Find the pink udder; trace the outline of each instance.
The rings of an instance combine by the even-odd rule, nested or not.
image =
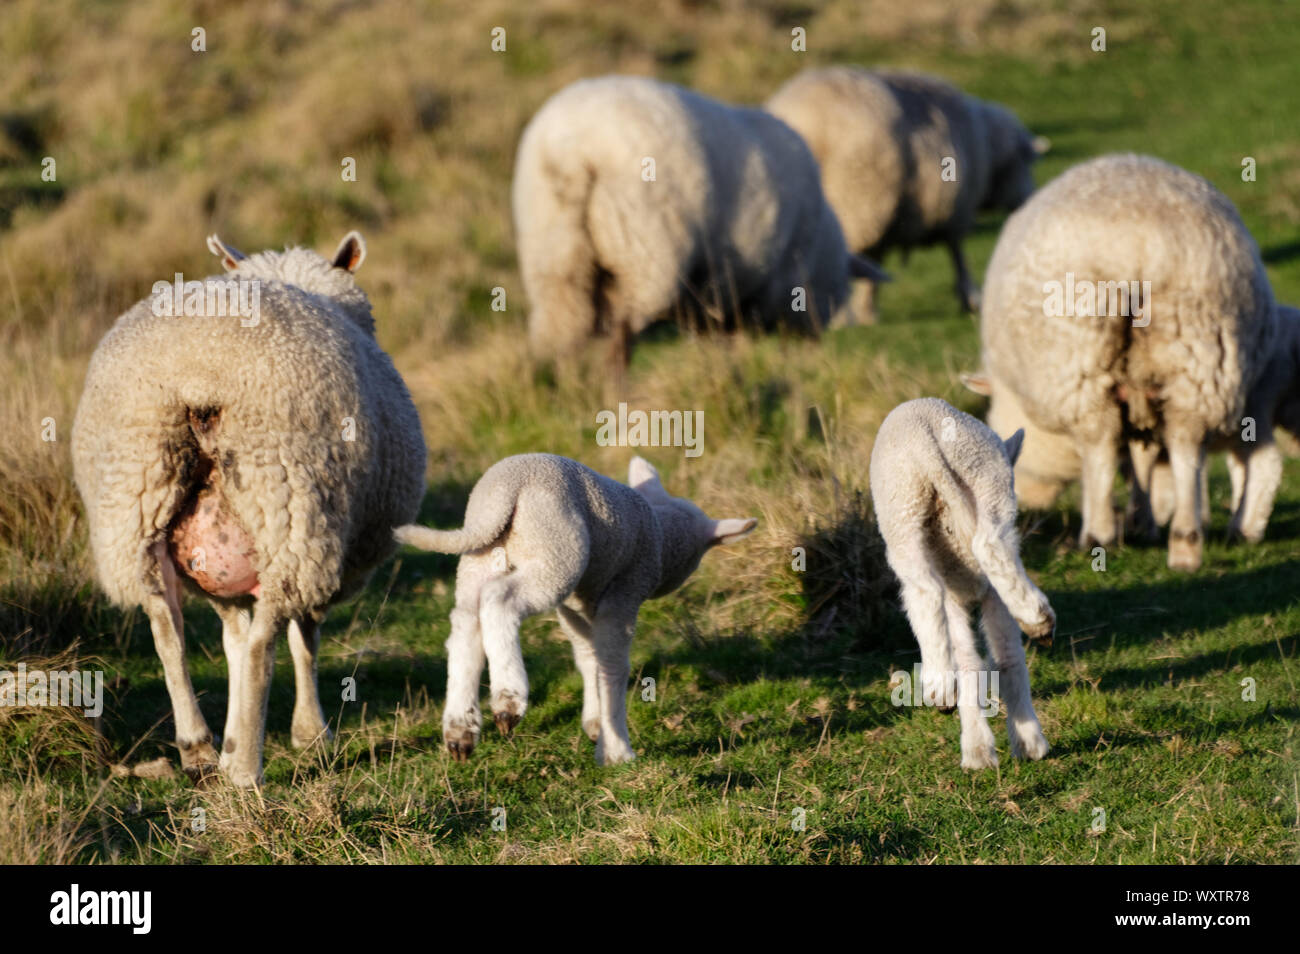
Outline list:
[[[226,506],[216,481],[209,481],[176,517],[170,533],[170,552],[179,569],[197,583],[206,593],[221,597],[232,597],[248,594],[258,596],[260,592],[258,575],[254,565],[255,549],[253,541]]]

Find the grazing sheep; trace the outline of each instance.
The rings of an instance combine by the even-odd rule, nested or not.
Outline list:
[[[549,99],[528,125],[519,144],[513,186],[513,208],[521,273],[531,304],[529,334],[535,352],[564,355],[595,334],[612,334],[618,355],[625,364],[633,335],[670,314],[740,316],[768,328],[779,323],[815,334],[847,300],[850,273],[885,278],[876,266],[848,254],[838,222],[822,194],[816,163],[799,137],[783,123],[760,110],[733,107],[675,86],[644,78],[612,76],[576,82]]]
[[[963,768],[982,768],[998,765],[994,739],[975,694],[976,676],[986,669],[969,623],[969,607],[979,601],[984,638],[1000,675],[999,688],[1007,707],[1010,748],[1014,757],[1040,760],[1049,749],[1032,704],[1021,631],[1050,646],[1056,618],[1045,594],[1027,577],[1019,557],[1013,467],[1025,434],[1019,430],[1004,443],[985,424],[936,398],[909,401],[893,409],[879,428],[870,460],[870,485],[878,526],[886,544],[888,563],[900,581],[903,604],[922,653],[923,699],[938,706],[950,699],[952,680],[956,679]]]
[[[145,607],[165,674],[183,767],[193,778],[201,779],[218,763],[226,778],[240,786],[259,785],[270,678],[277,634],[287,626],[297,691],[291,741],[302,748],[328,733],[315,686],[319,625],[329,604],[359,591],[372,569],[394,551],[390,527],[414,517],[421,499],[426,455],[417,412],[400,377],[376,342],[369,301],[352,276],[365,257],[364,240],[354,231],[345,237],[331,261],[301,247],[246,256],[212,237],[208,243],[230,274],[193,285],[210,290],[231,280],[255,285],[261,309],[252,319],[208,314],[159,316],[146,298],[118,319],[94,352],[71,438],[75,477],[88,514],[90,542],[99,580],[115,603]],[[180,584],[209,600],[221,619],[229,673],[229,705],[220,757],[198,704],[185,664]]]
[[[1201,178],[1155,158],[1113,154],[1078,165],[1047,185],[1006,222],[986,276],[981,325],[983,360],[991,400],[988,421],[997,430],[1025,427],[1030,450],[1017,466],[1017,481],[1040,494],[1081,473],[1083,507],[1080,546],[1110,545],[1118,536],[1110,490],[1122,448],[1136,441],[1168,449],[1176,501],[1171,523],[1168,563],[1174,569],[1196,570],[1202,559],[1200,476],[1207,439],[1239,431],[1247,400],[1273,352],[1276,322],[1272,294],[1256,246],[1229,200]],[[1241,450],[1262,475],[1274,449],[1271,440]],[[1148,468],[1140,461],[1134,471],[1140,483]],[[1068,440],[1074,453],[1059,450]]]
[[[529,688],[518,638],[519,624],[526,618],[556,608],[583,680],[582,728],[595,743],[598,764],[614,764],[634,759],[626,723],[626,696],[630,665],[630,645],[642,601],[667,595],[685,582],[710,547],[739,540],[757,525],[754,519],[712,520],[691,502],[668,495],[652,465],[636,456],[629,467],[629,487],[605,477],[572,460],[544,453],[508,457],[492,466],[476,484],[469,499],[463,530],[442,531],[411,524],[394,531],[398,541],[429,550],[460,555],[448,646],[448,688],[443,720],[444,740],[454,758],[467,759],[479,740],[481,721],[478,692],[485,653],[490,671],[492,709],[497,728],[507,736],[525,713]]]
[[[919,74],[837,67],[804,71],[783,85],[764,107],[799,132],[820,164],[824,191],[841,224],[849,250],[879,257],[890,249],[942,243],[948,247],[956,273],[956,290],[963,307],[972,312],[978,307],[978,289],[967,268],[961,243],[974,226],[977,212],[988,208],[1015,210],[1033,191],[1032,163],[1047,147],[1046,139],[1033,137],[1005,107],[969,96],[938,78]],[[873,313],[871,284],[862,282],[852,308],[866,321]]]

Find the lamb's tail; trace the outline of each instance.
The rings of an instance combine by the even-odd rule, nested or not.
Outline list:
[[[486,548],[500,538],[510,523],[513,516],[515,502],[512,497],[496,501],[485,510],[470,509],[467,513],[465,527],[453,530],[440,530],[416,524],[405,525],[394,529],[394,538],[400,543],[411,545],[421,549],[449,554],[462,554]]]

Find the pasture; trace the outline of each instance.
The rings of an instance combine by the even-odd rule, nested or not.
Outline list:
[[[1010,108],[1053,145],[1036,170],[1038,183],[1105,151],[1147,151],[1206,177],[1233,200],[1260,247],[1278,300],[1300,305],[1300,9],[1280,2],[1116,2],[868,0],[583,4],[576,1],[229,5],[16,0],[0,9],[0,667],[103,670],[106,706],[96,721],[67,709],[0,707],[0,863],[1294,863],[1300,856],[1300,464],[1294,446],[1264,543],[1226,545],[1228,482],[1221,459],[1211,465],[1212,518],[1204,568],[1191,576],[1166,569],[1164,543],[1112,549],[1102,568],[1074,546],[1079,524],[1077,489],[1048,512],[1020,515],[1026,568],[1051,599],[1059,620],[1054,647],[1029,650],[1034,700],[1052,751],[1041,763],[1013,763],[998,719],[1000,770],[962,772],[956,715],[892,703],[890,677],[919,661],[872,519],[866,468],[877,425],[898,402],[928,394],[983,415],[957,376],[978,365],[978,326],[956,306],[947,254],[939,247],[889,259],[878,324],[833,330],[820,339],[653,331],[638,346],[620,393],[596,365],[583,381],[532,363],[523,350],[527,306],[516,268],[508,192],[515,145],[527,117],[566,82],[611,71],[652,74],[730,101],[759,103],[798,69],[837,62],[928,70]],[[621,481],[633,449],[597,443],[597,413],[619,406],[703,411],[703,454],[643,447],[670,489],[718,516],[758,516],[756,533],[709,556],[686,588],[641,610],[627,703],[636,762],[600,769],[580,728],[581,682],[553,617],[524,624],[532,708],[508,742],[489,725],[471,761],[453,762],[442,747],[440,724],[455,559],[405,549],[324,623],[319,685],[336,738],[325,752],[296,753],[288,746],[292,669],[282,646],[272,690],[264,790],[196,789],[177,771],[155,778],[117,777],[110,766],[176,759],[167,691],[143,613],[112,608],[94,584],[67,440],[90,353],[113,319],[161,279],[216,271],[203,239],[214,231],[247,252],[299,243],[328,253],[350,227],[364,232],[370,252],[357,277],[373,302],[379,335],[418,404],[430,453],[421,523],[457,527],[472,483],[501,456],[537,450],[567,455]],[[227,695],[218,618],[193,599],[184,608],[191,670],[207,720],[219,727]],[[989,216],[965,247],[980,280],[1001,222]],[[807,52],[791,51],[793,28],[807,29]],[[1106,51],[1091,50],[1093,27],[1106,29]],[[490,48],[495,26],[506,27],[506,51]],[[193,28],[205,29],[206,52],[191,49]],[[344,159],[355,159],[356,182],[340,178]]]

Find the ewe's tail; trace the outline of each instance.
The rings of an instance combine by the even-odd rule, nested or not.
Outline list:
[[[394,537],[399,543],[408,544],[421,549],[449,554],[462,554],[486,548],[498,540],[511,522],[516,501],[512,498],[488,499],[486,506],[475,508],[471,499],[471,507],[467,510],[465,527],[454,530],[439,530],[414,524],[394,528]]]

